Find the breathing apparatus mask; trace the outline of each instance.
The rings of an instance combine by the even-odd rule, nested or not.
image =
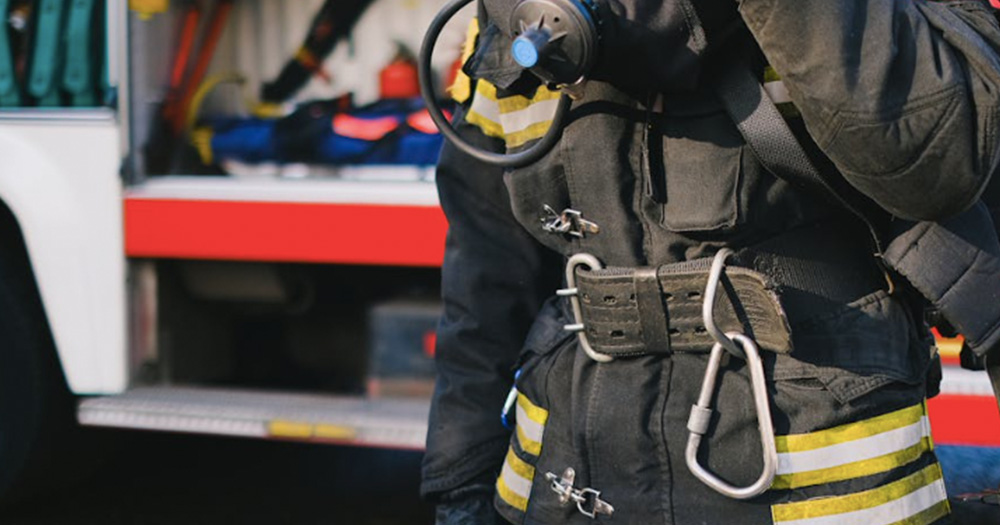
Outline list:
[[[548,132],[530,147],[516,153],[500,154],[482,150],[463,140],[450,124],[436,100],[431,71],[431,55],[440,33],[448,21],[473,0],[452,0],[433,20],[425,36],[418,63],[422,93],[432,118],[446,139],[463,152],[485,163],[510,168],[524,167],[539,160],[555,146],[566,123],[572,100],[580,98],[588,80],[606,81],[628,92],[679,91],[695,88],[702,58],[708,42],[702,16],[712,17],[710,26],[717,27],[738,17],[732,0],[699,0],[699,10],[688,0],[479,0],[485,16],[476,51],[465,67],[472,77],[489,81],[501,90],[514,90],[518,87],[544,85],[562,92]]]

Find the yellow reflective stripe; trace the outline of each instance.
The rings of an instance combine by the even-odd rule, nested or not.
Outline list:
[[[526,511],[529,496],[535,471],[534,467],[524,462],[516,456],[513,449],[509,449],[500,476],[497,481],[496,488],[501,499],[511,506],[519,510]]]
[[[520,146],[532,140],[540,139],[548,130],[551,125],[551,120],[534,124],[521,131],[514,133],[505,135],[506,145],[511,148]]]
[[[542,445],[540,441],[534,440],[525,435],[524,427],[519,422],[516,427],[516,434],[520,447],[527,453],[536,456],[540,455]]]
[[[871,459],[853,462],[833,467],[808,471],[776,475],[771,489],[784,489],[797,488],[858,478],[888,471],[908,464],[918,459],[926,452],[933,449],[930,437],[925,437],[917,444],[902,450]]]
[[[463,103],[468,100],[471,95],[471,80],[460,67],[452,84],[448,89],[451,98],[459,103]],[[478,18],[473,18],[470,22],[467,32],[460,59],[460,63],[464,65],[473,54],[475,47],[475,42],[479,32]]]
[[[469,123],[479,127],[485,135],[496,138],[504,139],[504,131],[500,122],[500,117],[499,108],[496,101],[495,88],[487,82],[483,81],[478,81],[477,86],[476,95],[473,99],[472,103],[466,115],[465,120]]]
[[[477,81],[476,94],[486,98],[487,99],[496,102],[497,100],[497,91],[495,86],[489,82],[484,80]]]
[[[529,398],[522,393],[518,393],[516,408],[516,435],[520,446],[523,451],[534,456],[540,455],[544,430],[548,415],[548,411],[539,407],[531,402]]]
[[[501,113],[509,113],[524,110],[537,103],[546,101],[559,99],[561,95],[560,91],[551,90],[543,86],[538,88],[535,94],[530,98],[517,95],[508,97],[504,97],[497,100]]]
[[[467,113],[465,119],[468,123],[472,124],[480,128],[484,134],[491,137],[503,139],[505,138],[502,127],[499,123],[493,121],[471,108]]]
[[[524,130],[539,123],[551,121],[559,105],[558,99],[538,102],[525,109],[512,112],[504,113],[499,113],[499,119],[507,135],[511,135]]]
[[[497,492],[501,499],[509,505],[523,512],[526,511],[528,498],[522,496],[510,489],[505,482],[502,476],[497,481],[496,486]]]
[[[916,460],[925,452],[933,450],[930,428],[924,403],[898,411],[855,423],[813,433],[775,438],[779,447],[777,475],[772,487],[778,489],[795,488],[866,476],[894,469]],[[791,445],[799,446],[802,450],[787,451]],[[838,438],[845,439],[840,442],[830,442]],[[817,442],[825,446],[816,447]]]
[[[937,521],[951,513],[950,504],[948,500],[943,500],[915,515],[893,523],[889,525],[928,525]]]
[[[543,426],[546,424],[548,416],[548,411],[536,405],[526,396],[522,393],[519,392],[517,402],[518,406],[527,416],[530,419],[536,423]]]
[[[763,82],[769,82],[780,81],[781,77],[774,68],[769,65],[765,67],[763,75]]]
[[[904,478],[877,488],[853,494],[776,505],[772,507],[772,517],[776,525],[831,525],[839,523],[863,523],[867,525],[890,525],[915,519],[923,512],[947,500],[939,464],[933,464]]]
[[[488,136],[504,139],[507,147],[518,147],[530,141],[541,138],[549,129],[555,110],[554,101],[560,97],[560,92],[540,87],[532,98],[520,96],[498,97],[496,87],[483,80],[478,80],[476,90],[476,94],[465,120],[477,126]]]
[[[807,451],[865,438],[899,428],[911,425],[921,420],[925,414],[925,404],[919,404],[866,420],[811,433],[782,436],[776,436],[776,445],[778,453]]]
[[[520,459],[512,449],[509,449],[504,463],[509,466],[513,471],[515,473],[523,479],[532,480],[534,475],[535,470],[534,467]]]

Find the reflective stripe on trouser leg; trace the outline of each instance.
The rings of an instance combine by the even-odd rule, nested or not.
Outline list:
[[[778,471],[772,489],[795,488],[852,479],[888,471],[915,461],[925,453],[933,449],[925,404],[919,404],[866,420],[812,433],[776,437],[778,454]]]
[[[511,444],[503,464],[500,475],[496,482],[497,496],[500,504],[510,507],[521,518],[527,509],[536,470],[534,464],[537,460],[542,448],[542,441],[549,412],[535,404],[524,393],[519,393],[516,402],[516,426]],[[511,512],[504,512],[503,515],[510,517]]]
[[[852,523],[871,525],[926,525],[946,516],[950,511],[940,467],[936,462],[915,473],[896,481],[874,489],[851,494],[778,505],[771,508],[775,525],[834,525]]]

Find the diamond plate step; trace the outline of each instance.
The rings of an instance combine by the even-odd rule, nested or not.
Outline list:
[[[423,450],[429,409],[429,400],[379,399],[193,387],[157,387],[134,389],[119,395],[89,398],[79,402],[78,419],[82,425],[273,439],[284,439],[400,449]]]

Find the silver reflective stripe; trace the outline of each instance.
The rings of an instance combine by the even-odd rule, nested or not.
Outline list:
[[[899,523],[911,523],[907,520],[945,501],[947,497],[943,480],[939,479],[902,497],[875,507],[845,513],[787,521],[774,522],[781,525],[836,525],[853,524],[876,525],[891,525]],[[930,521],[917,521],[913,523],[930,523]]]
[[[505,462],[502,469],[502,477],[504,482],[509,489],[519,496],[526,499],[530,496],[532,481],[518,474],[511,466],[509,462]]]
[[[517,425],[521,430],[526,438],[536,443],[541,443],[544,430],[544,426],[532,420],[524,409],[521,403],[518,403],[516,407],[517,420]],[[523,443],[521,448],[526,448]]]
[[[469,111],[475,113],[495,124],[500,125],[501,121],[501,116],[499,106],[497,102],[478,92],[474,97]]]
[[[783,81],[778,80],[764,83],[763,87],[765,91],[774,104],[792,103],[792,100],[786,87]]]
[[[507,113],[500,113],[499,118],[505,134],[509,135],[523,131],[536,124],[546,122],[550,122],[553,118],[560,99],[550,99],[533,102],[526,108]]]
[[[841,466],[894,453],[919,444],[923,438],[931,436],[928,419],[925,415],[918,421],[908,426],[894,429],[865,438],[835,444],[825,447],[803,451],[778,453],[778,475],[811,471]]]

